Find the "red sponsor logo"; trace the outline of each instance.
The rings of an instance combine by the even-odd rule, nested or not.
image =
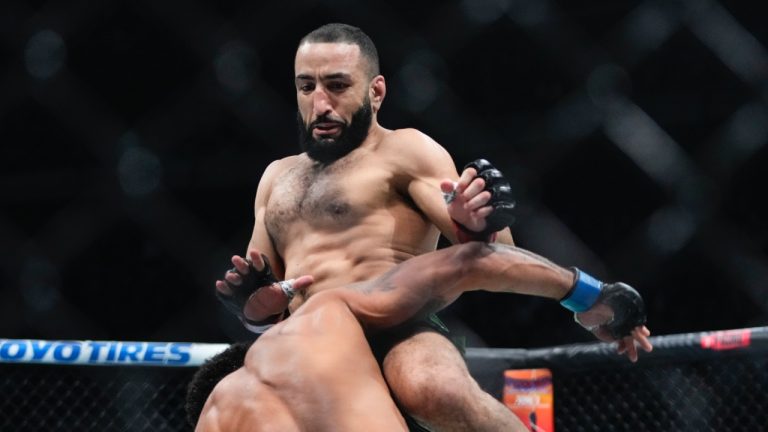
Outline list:
[[[750,344],[751,331],[748,329],[736,330],[720,331],[706,334],[701,337],[701,347],[707,349],[718,350],[716,351],[735,349],[748,347]]]

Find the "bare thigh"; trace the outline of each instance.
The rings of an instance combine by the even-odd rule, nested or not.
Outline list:
[[[465,361],[460,352],[448,338],[434,331],[421,331],[409,336],[393,346],[385,356],[382,365],[383,372],[389,386],[398,402],[411,414],[438,408],[432,405],[455,405],[458,400],[470,399],[477,396],[476,393],[482,391],[470,374]]]
[[[463,358],[456,347],[445,337],[433,331],[423,331],[407,337],[393,346],[384,359],[382,367],[386,379],[394,396],[402,410],[418,421],[421,426],[426,426],[431,430],[443,432],[516,432],[525,432],[527,427],[503,404],[482,390],[470,374]]]

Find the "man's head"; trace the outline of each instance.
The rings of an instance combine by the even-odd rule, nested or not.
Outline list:
[[[350,25],[337,23],[332,23],[321,26],[309,33],[300,40],[299,45],[299,49],[303,44],[314,43],[324,43],[356,45],[365,62],[367,79],[372,79],[379,74],[379,62],[378,53],[375,45],[368,35],[364,33],[361,29]]]
[[[198,422],[200,415],[209,396],[217,384],[226,376],[242,367],[244,363],[245,356],[253,341],[246,341],[233,344],[224,351],[214,356],[203,364],[194,375],[187,388],[186,406],[185,407],[189,424],[194,427]]]
[[[327,24],[311,32],[300,41],[295,58],[295,81],[297,96],[300,143],[309,156],[323,163],[330,163],[354,150],[365,140],[383,100],[386,90],[384,78],[379,73],[378,53],[371,39],[358,28],[343,24]]]

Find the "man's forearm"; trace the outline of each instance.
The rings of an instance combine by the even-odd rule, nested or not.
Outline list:
[[[514,246],[495,243],[495,244],[472,243],[461,247],[457,257],[461,265],[467,267],[459,288],[463,291],[482,290],[497,292],[506,292],[550,298],[558,300],[565,296],[574,284],[574,272],[553,263],[545,258],[526,250]]]

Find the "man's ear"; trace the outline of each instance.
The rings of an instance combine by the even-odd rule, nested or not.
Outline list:
[[[372,109],[374,113],[378,111],[383,101],[386,94],[386,84],[385,79],[382,75],[378,75],[372,79],[369,89],[369,96],[371,103]]]

